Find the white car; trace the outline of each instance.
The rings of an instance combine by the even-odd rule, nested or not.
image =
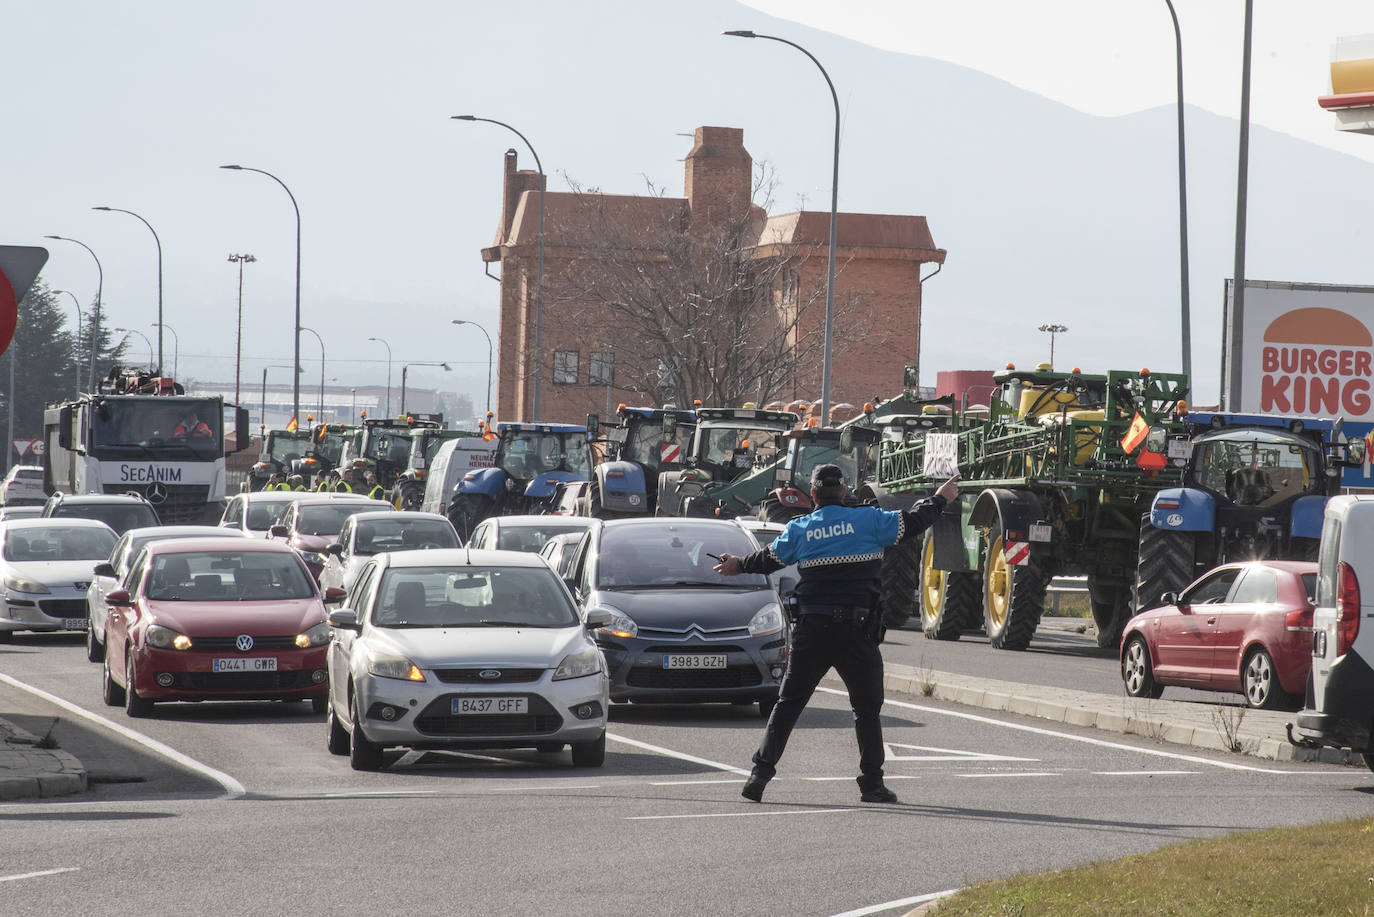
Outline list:
[[[328,652],[327,748],[336,755],[348,755],[355,770],[378,770],[384,765],[383,750],[398,746],[415,749],[533,748],[542,753],[557,753],[570,744],[573,765],[595,767],[604,763],[609,686],[604,660],[589,631],[610,624],[610,615],[596,612],[583,621],[565,586],[538,555],[500,551],[452,550],[378,554],[363,567],[343,606],[328,616],[335,633]]]
[[[783,532],[784,525],[751,518],[736,519],[738,524],[751,534],[761,548],[766,547]],[[796,565],[792,564],[770,574],[769,578],[779,595],[785,597],[795,589],[799,582],[800,574]]]
[[[266,539],[271,528],[295,500],[319,496],[312,491],[258,491],[234,495],[227,503],[219,523],[221,528],[234,530],[253,537]]]
[[[461,542],[453,525],[446,517],[438,514],[396,510],[358,513],[346,519],[336,541],[324,549],[324,565],[320,578],[321,587],[351,588],[359,571],[369,558],[379,553],[414,550],[458,548]]]
[[[249,537],[244,533],[213,526],[182,525],[145,527],[132,529],[120,536],[106,561],[94,565],[93,577],[86,593],[89,622],[86,639],[87,659],[93,662],[104,661],[106,626],[108,614],[107,594],[120,587],[142,547],[150,542],[170,539],[196,537]]]
[[[85,630],[88,626],[86,594],[93,575],[93,565],[109,557],[116,540],[113,530],[100,521],[72,518],[39,518],[0,523],[0,582],[3,586],[3,600],[0,604],[0,643],[12,642],[15,631],[50,632],[64,630]]]
[[[0,503],[9,506],[37,504],[41,506],[48,498],[43,489],[43,466],[20,465],[12,467],[0,485]]]

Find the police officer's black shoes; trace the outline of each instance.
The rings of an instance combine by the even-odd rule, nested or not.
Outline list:
[[[861,790],[861,801],[865,802],[880,803],[894,803],[898,802],[898,798],[896,794],[881,783],[876,786],[868,789]]]
[[[741,795],[745,798],[755,802],[761,802],[762,796],[768,779],[755,772],[750,775],[741,791]]]

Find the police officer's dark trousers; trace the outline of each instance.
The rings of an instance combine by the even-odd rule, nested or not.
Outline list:
[[[770,716],[761,746],[753,757],[754,773],[766,780],[772,778],[795,724],[820,681],[833,666],[848,690],[860,752],[860,789],[866,791],[882,785],[884,753],[879,715],[883,700],[883,679],[882,658],[877,646],[857,623],[853,609],[835,609],[822,613],[807,612],[804,605],[793,632],[789,662],[781,684],[779,698]]]

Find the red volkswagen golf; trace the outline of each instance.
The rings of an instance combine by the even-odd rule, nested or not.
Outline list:
[[[1135,615],[1124,628],[1120,654],[1122,675],[1128,695],[1158,699],[1167,685],[1244,694],[1248,705],[1257,708],[1293,707],[1302,700],[1311,664],[1311,647],[1317,564],[1309,562],[1263,561],[1222,565],[1207,573],[1180,594],[1165,593],[1162,606]]]
[[[119,589],[108,593],[107,650],[104,663],[103,696],[109,706],[123,705],[130,716],[148,716],[155,701],[186,700],[309,699],[316,714],[325,711],[327,692],[326,650],[331,636],[322,594],[298,553],[284,543],[222,538],[197,538],[149,543],[135,560]],[[327,590],[330,599],[343,590]]]

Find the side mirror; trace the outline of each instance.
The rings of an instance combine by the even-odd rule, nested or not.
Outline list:
[[[610,612],[603,610],[594,610],[589,612],[585,615],[584,622],[584,627],[588,630],[596,630],[607,626],[611,623],[612,617]]]
[[[1367,453],[1366,441],[1362,438],[1357,438],[1347,442],[1346,450],[1348,463],[1356,466],[1364,464]]]
[[[337,587],[328,587],[324,590],[323,597],[324,604],[336,604],[342,601],[347,593],[344,589]]]
[[[128,606],[132,604],[131,598],[129,592],[124,589],[117,589],[106,594],[106,599],[107,605],[117,607],[124,606]]]
[[[590,442],[599,438],[599,416],[594,413],[589,413],[586,417],[587,437]]]
[[[285,525],[275,524],[269,528],[268,532],[270,537],[284,538],[289,536],[289,530]]]
[[[336,542],[328,545],[324,548],[324,553],[337,557],[340,557],[343,551],[343,544]]]
[[[1159,453],[1165,452],[1167,443],[1167,430],[1160,426],[1150,427],[1145,440],[1145,449],[1150,452]]]
[[[94,566],[93,573],[96,576],[114,578],[116,573],[112,565],[107,562],[103,562]]]
[[[843,454],[850,454],[853,450],[854,443],[852,430],[846,429],[841,433],[840,440],[840,449]]]
[[[71,407],[64,407],[60,409],[58,428],[58,443],[60,447],[67,450],[71,450],[72,446],[71,429],[73,416]]]
[[[670,414],[665,414],[663,418],[663,443],[668,444],[675,442],[677,431],[677,419],[676,415]]]
[[[336,629],[349,630],[356,632],[360,631],[361,626],[355,611],[343,609],[339,609],[330,613],[327,620],[330,626]]]
[[[1160,600],[1162,605],[1179,607],[1179,595],[1175,592],[1164,592]]]
[[[249,409],[242,407],[236,407],[235,414],[235,451],[240,451],[249,447],[252,439],[249,417]]]

